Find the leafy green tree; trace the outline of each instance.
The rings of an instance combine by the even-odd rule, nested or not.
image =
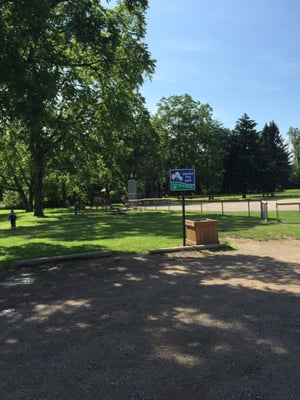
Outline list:
[[[89,125],[85,124],[85,128],[89,131],[89,135],[84,134],[79,142],[75,143],[81,132],[75,126],[69,129],[69,135],[65,136],[61,142],[61,147],[52,158],[48,170],[56,173],[57,178],[54,182],[60,182],[63,176],[68,176],[68,189],[71,181],[75,187],[80,190],[81,196],[88,192],[88,198],[92,199],[92,191],[96,195],[95,188],[105,188],[107,193],[113,191],[118,199],[125,190],[128,178],[142,179],[148,181],[155,178],[157,167],[157,161],[156,154],[158,146],[158,138],[151,125],[149,112],[145,109],[144,100],[137,92],[131,95],[129,93],[123,103],[113,115],[107,109],[107,103],[100,103],[89,119],[93,122]],[[56,185],[47,179],[47,187]]]
[[[32,211],[33,207],[33,185],[30,172],[30,158],[28,152],[27,147],[21,139],[22,135],[22,126],[11,124],[5,127],[1,125],[0,130],[0,182],[2,190],[15,192],[18,196],[26,211]]]
[[[149,112],[145,108],[141,99],[139,103],[133,105],[134,107],[128,114],[134,116],[131,120],[124,128],[121,132],[121,137],[123,153],[122,157],[119,159],[120,171],[120,177],[123,182],[127,182],[128,179],[132,179],[143,180],[146,184],[146,193],[148,183],[157,181],[159,170],[159,160],[156,158],[159,150],[159,138],[157,133],[152,126]]]
[[[30,170],[34,193],[35,216],[43,216],[43,181],[50,159],[62,152],[72,143],[77,151],[79,147],[95,141],[95,130],[91,128],[94,111],[99,107],[106,110],[103,119],[109,114],[106,126],[106,133],[113,114],[117,120],[121,114],[120,109],[129,93],[137,92],[146,74],[151,75],[154,65],[143,39],[145,35],[145,11],[147,7],[147,0],[119,0],[115,7],[105,7],[102,1],[88,0],[32,0],[27,2],[10,0],[0,3],[1,20],[0,25],[1,50],[0,57],[0,93],[1,115],[3,123],[12,123],[16,121],[23,126],[22,142],[27,146],[30,157]]]
[[[199,173],[200,182],[202,191],[210,196],[220,192],[222,188],[222,184],[224,175],[224,160],[226,156],[226,152],[229,132],[229,130],[224,128],[218,121],[212,121],[212,125],[208,130],[208,140],[201,155],[201,161]]]
[[[299,165],[300,165],[300,129],[298,128],[296,128],[290,127],[288,131],[288,135],[291,146],[291,151],[293,156],[293,160],[294,164]]]
[[[223,155],[220,143],[220,134],[221,130],[219,125],[212,117],[212,108],[207,104],[203,104],[192,99],[191,95],[185,94],[180,96],[172,96],[168,98],[162,98],[158,105],[157,111],[153,118],[153,126],[158,133],[160,138],[160,150],[157,158],[161,160],[162,175],[162,179],[166,179],[169,170],[175,168],[194,168],[202,188],[208,191],[215,190],[218,182],[214,179],[222,170],[222,159]]]

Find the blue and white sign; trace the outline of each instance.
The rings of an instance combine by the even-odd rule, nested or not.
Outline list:
[[[180,191],[195,190],[195,170],[193,169],[174,169],[170,170],[170,190],[173,191]]]

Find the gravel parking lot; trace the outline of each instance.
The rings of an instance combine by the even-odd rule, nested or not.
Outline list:
[[[174,253],[167,255],[132,256],[122,255],[93,260],[84,260],[26,268],[14,272],[0,271],[0,336],[1,344],[0,373],[0,398],[4,400],[91,400],[168,399],[197,400],[245,399],[300,400],[299,362],[300,356],[300,258],[299,241],[265,242],[242,240],[235,243],[236,250]]]

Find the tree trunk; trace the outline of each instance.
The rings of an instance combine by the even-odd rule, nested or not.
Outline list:
[[[23,204],[25,211],[28,212],[33,210],[32,203],[33,202],[29,200],[32,198],[31,192],[32,194],[32,190],[29,186],[29,191],[28,189],[29,194],[30,195],[26,196],[26,192],[16,177],[15,176],[14,181],[16,188],[16,190]]]
[[[38,132],[31,138],[33,139],[32,144],[33,142],[32,151],[32,158],[33,162],[32,167],[32,178],[34,185],[34,216],[39,217],[44,217],[43,208],[43,179],[44,161],[44,157],[42,148],[41,143],[41,137]]]
[[[63,206],[66,207],[67,205],[67,190],[65,181],[63,179],[61,186],[62,194],[62,198]]]
[[[31,165],[31,181],[33,184],[34,210],[34,216],[39,217],[44,217],[43,208],[43,182],[44,160],[44,155],[42,143],[43,143],[43,139],[39,124],[34,120],[30,128],[31,129],[30,146],[32,164]]]
[[[29,198],[28,200],[23,190],[21,189],[20,188],[18,192],[20,197],[20,198],[23,204],[24,208],[26,212],[30,211]]]
[[[44,217],[43,208],[43,168],[41,164],[36,162],[35,167],[35,181],[34,202],[34,216],[39,217]]]
[[[32,187],[34,185],[30,186],[29,191],[29,211],[33,211],[34,207],[34,193]]]

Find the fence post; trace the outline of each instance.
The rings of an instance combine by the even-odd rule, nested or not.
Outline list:
[[[261,201],[261,219],[262,219],[266,222],[268,222],[268,203],[264,201]]]

